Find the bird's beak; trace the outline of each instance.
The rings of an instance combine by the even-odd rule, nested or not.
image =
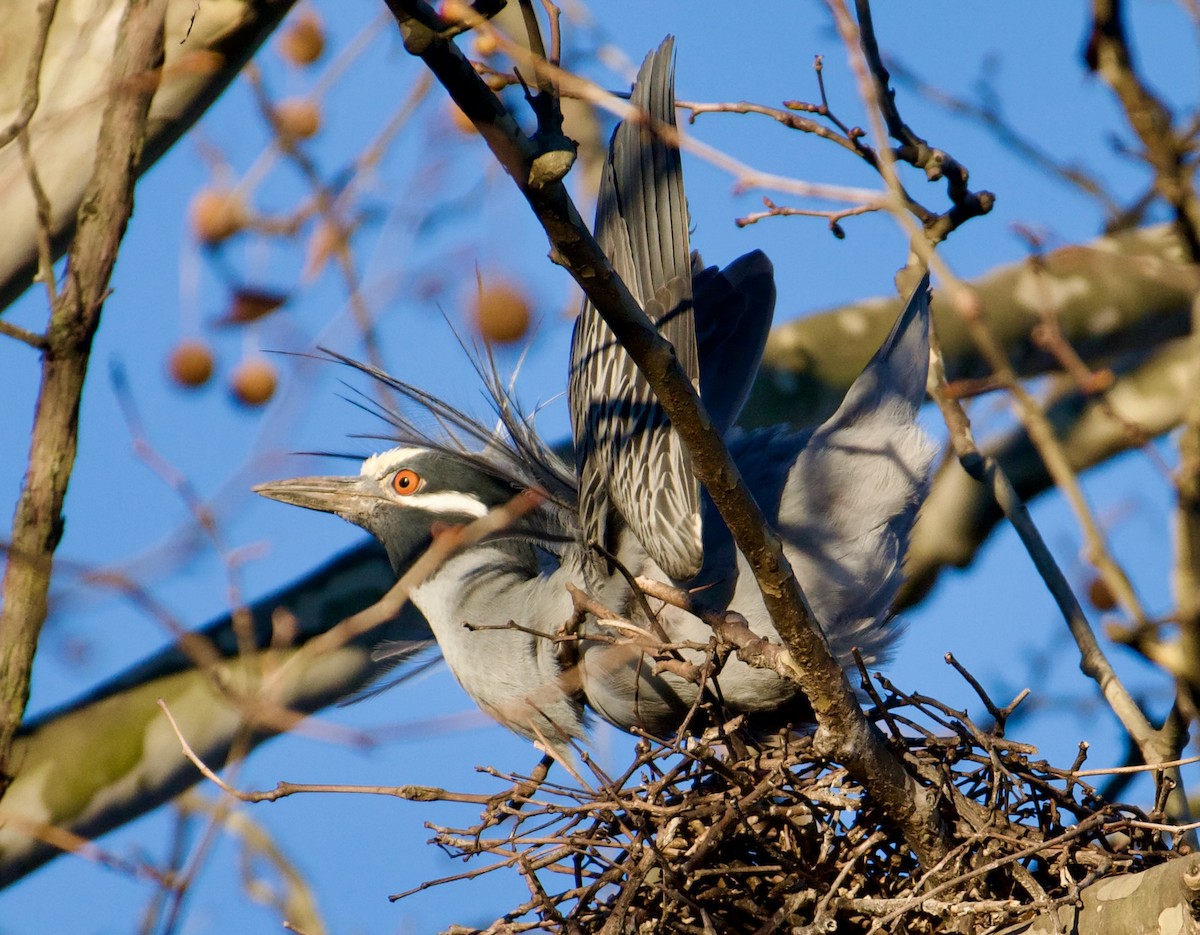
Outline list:
[[[252,488],[254,492],[271,499],[309,509],[337,514],[344,517],[354,512],[361,503],[362,492],[361,478],[350,476],[319,476],[295,478],[261,484]]]

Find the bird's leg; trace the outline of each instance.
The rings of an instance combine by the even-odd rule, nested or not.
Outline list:
[[[754,633],[743,616],[735,611],[719,613],[696,606],[688,592],[640,575],[636,582],[647,594],[692,613],[712,628],[718,642],[718,651],[736,650],[740,659],[749,665],[774,671],[786,680],[799,684],[798,671],[786,647]]]

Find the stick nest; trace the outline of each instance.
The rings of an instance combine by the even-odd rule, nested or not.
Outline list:
[[[1103,875],[1141,871],[1172,857],[1160,825],[1167,783],[1161,782],[1157,805],[1148,814],[1133,806],[1110,803],[1076,774],[1086,755],[1086,744],[1070,769],[1057,768],[1035,758],[1035,748],[1005,739],[1003,713],[988,702],[992,726],[980,728],[965,714],[923,696],[906,694],[878,676],[873,715],[912,774],[939,794],[939,808],[954,845],[942,864],[924,873],[891,823],[841,766],[814,757],[811,737],[793,734],[749,747],[736,719],[695,738],[666,743],[643,738],[633,764],[620,776],[608,776],[583,753],[580,758],[591,778],[567,784],[490,771],[514,786],[496,798],[477,824],[466,828],[434,827],[436,843],[453,856],[485,861],[462,874],[423,884],[419,889],[494,872],[517,872],[528,886],[531,897],[488,927],[487,932],[636,933],[905,932],[985,931],[1078,901],[1082,890]]]

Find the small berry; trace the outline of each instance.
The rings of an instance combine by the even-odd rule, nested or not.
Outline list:
[[[523,293],[511,284],[500,282],[484,283],[481,290],[477,292],[472,316],[475,326],[484,339],[493,343],[511,343],[519,340],[527,333],[531,323],[531,311],[529,302]]]
[[[194,388],[202,386],[208,382],[214,372],[214,358],[211,350],[207,343],[198,339],[188,339],[180,342],[172,351],[169,358],[168,367],[171,378],[181,387]]]
[[[307,10],[283,33],[280,44],[280,51],[285,60],[296,66],[310,66],[322,56],[325,45],[325,37],[322,22],[316,14]]]
[[[206,244],[213,245],[220,243],[237,233],[246,225],[247,213],[239,196],[228,189],[211,188],[200,191],[193,197],[190,208],[190,217],[193,231],[197,239]]]
[[[1105,581],[1099,577],[1094,577],[1087,586],[1088,600],[1097,611],[1108,612],[1115,609],[1117,605],[1115,597]]]
[[[264,405],[273,397],[277,384],[277,373],[275,367],[263,358],[252,358],[242,362],[234,372],[231,379],[231,389],[236,400],[247,407],[256,407]]]
[[[442,17],[451,23],[460,24],[465,24],[471,21],[476,15],[468,3],[463,0],[445,0],[440,11]]]
[[[274,108],[274,116],[279,132],[284,136],[294,140],[308,139],[316,135],[321,126],[321,115],[319,107],[314,101],[303,98],[293,98],[281,102]]]
[[[489,58],[497,53],[499,46],[498,41],[494,34],[489,32],[475,34],[473,42],[473,49],[476,55],[480,58]]]

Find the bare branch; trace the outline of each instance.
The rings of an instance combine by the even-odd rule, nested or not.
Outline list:
[[[51,559],[61,533],[63,501],[75,457],[79,407],[92,342],[118,249],[133,206],[133,188],[145,136],[146,120],[163,54],[163,22],[167,0],[132,0],[121,25],[111,76],[110,97],[101,126],[95,168],[84,197],[68,262],[66,285],[51,312],[27,473],[13,521],[11,547],[21,558],[7,563],[3,581],[4,606],[0,613],[0,794],[12,779],[11,745],[28,699],[30,670],[46,608]]]

